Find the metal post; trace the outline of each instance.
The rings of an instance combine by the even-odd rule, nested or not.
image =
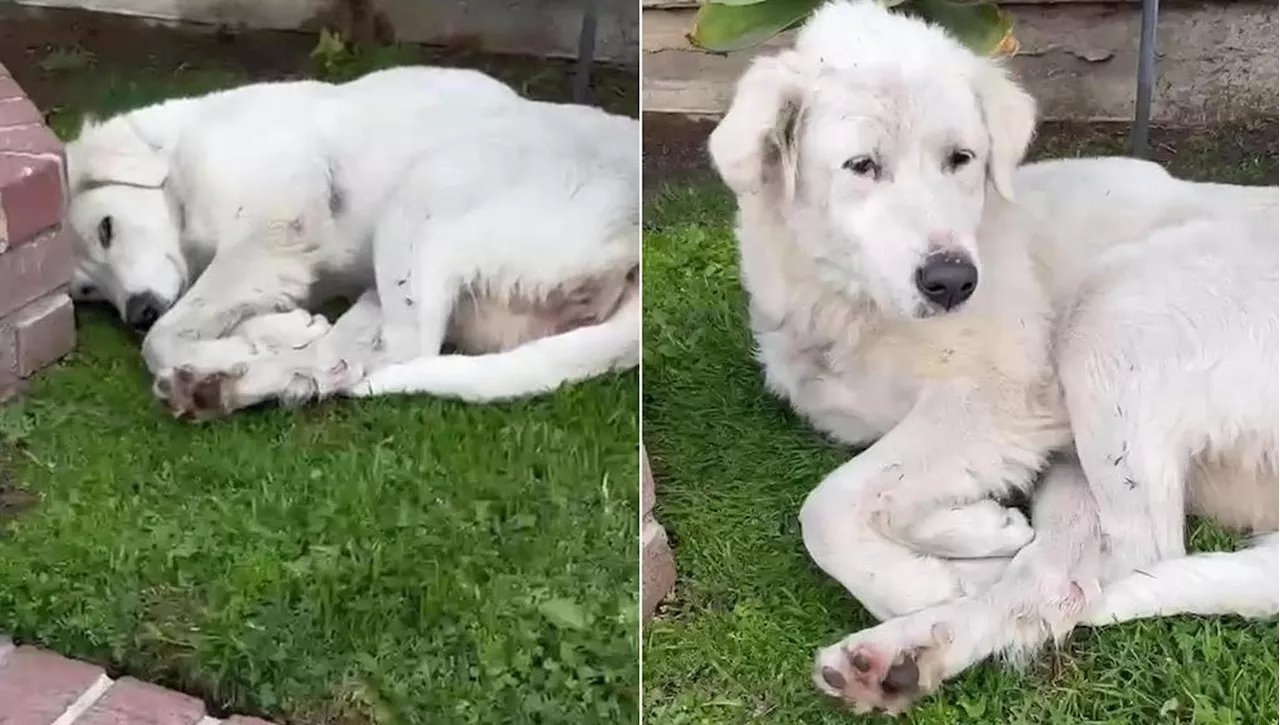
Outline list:
[[[588,103],[590,99],[590,70],[595,48],[598,21],[597,0],[584,0],[584,13],[578,43],[578,55],[573,84],[573,102],[578,103]]]
[[[1142,0],[1142,7],[1138,67],[1137,91],[1135,107],[1135,117],[1131,135],[1131,152],[1135,157],[1144,158],[1148,150],[1149,128],[1152,96],[1155,77],[1156,33],[1159,5],[1159,0]]]

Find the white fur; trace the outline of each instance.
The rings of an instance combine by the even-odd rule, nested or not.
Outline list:
[[[821,429],[846,442],[871,445],[817,486],[800,511],[805,543],[815,562],[886,623],[819,651],[814,682],[858,708],[897,711],[973,663],[999,651],[1020,659],[1048,637],[1061,637],[1076,625],[1184,612],[1272,615],[1277,608],[1276,537],[1268,534],[1243,552],[1184,556],[1183,502],[1227,525],[1266,534],[1276,530],[1277,474],[1277,190],[1181,182],[1151,163],[1125,159],[1086,159],[1019,166],[1034,127],[1035,104],[993,60],[977,57],[938,29],[864,1],[823,5],[800,33],[794,50],[756,60],[740,80],[732,106],[709,140],[713,161],[736,196],[742,273],[767,384]],[[950,311],[931,309],[915,287],[914,270],[938,247],[972,258],[980,277],[971,299]],[[991,502],[1012,489],[1034,490],[1034,535],[1021,515]],[[874,178],[844,165],[867,155],[881,168]],[[957,168],[946,161],[957,146],[972,153],[973,162]],[[908,659],[915,665],[912,688],[897,687]]]
[[[68,149],[72,224],[84,239],[79,275],[125,315],[129,297],[149,293],[168,309],[144,340],[144,352],[161,396],[172,396],[175,369],[194,371],[195,381],[223,378],[223,403],[233,408],[270,398],[292,398],[298,384],[272,389],[265,381],[307,380],[312,393],[328,394],[353,385],[370,368],[440,355],[456,301],[469,289],[483,288],[497,310],[514,298],[537,301],[568,280],[618,274],[638,265],[638,122],[588,107],[530,101],[480,72],[437,68],[401,68],[374,73],[341,86],[310,81],[256,84],[197,98],[168,101],[86,127]],[[351,349],[281,351],[262,335],[236,333],[241,323],[261,315],[306,308],[376,287],[378,293],[347,322],[374,326],[350,337],[368,343]],[[585,369],[562,369],[564,381],[637,364],[622,351],[638,346],[638,324],[614,352]],[[397,392],[435,392],[429,377],[416,381],[391,372]],[[99,224],[109,214],[115,231],[109,249],[98,243]],[[484,385],[492,370],[481,363],[459,376]],[[528,394],[555,387],[549,379],[527,390]],[[487,321],[491,325],[513,324],[512,314]],[[382,388],[376,375],[362,391]],[[315,326],[294,334],[314,338]]]

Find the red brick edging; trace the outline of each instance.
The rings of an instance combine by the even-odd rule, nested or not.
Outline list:
[[[673,589],[676,579],[675,561],[664,528],[657,521],[652,512],[656,499],[656,490],[646,451],[641,446],[642,479],[642,598],[643,616],[646,621],[653,615],[658,605]]]
[[[0,637],[0,725],[273,725],[261,719],[238,716],[223,720],[207,716],[204,704],[198,699],[127,677],[112,681],[99,666],[66,658],[31,646],[16,646],[8,638]]]
[[[75,345],[74,316],[67,289],[73,273],[74,247],[70,232],[60,225],[65,197],[63,145],[43,122],[43,116],[0,64],[0,402],[21,390],[24,379],[68,353]]]

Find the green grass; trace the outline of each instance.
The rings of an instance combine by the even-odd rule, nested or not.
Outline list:
[[[173,421],[153,402],[135,341],[106,314],[90,310],[79,315],[79,347],[70,358],[37,377],[24,403],[0,409],[0,630],[66,655],[102,663],[112,672],[153,680],[202,697],[218,712],[247,712],[295,723],[632,723],[638,718],[637,517],[638,374],[606,377],[538,400],[480,407],[421,398],[334,402],[296,411],[258,410],[202,427]],[[83,113],[114,111],[173,95],[198,92],[249,80],[231,69],[200,67],[119,68],[64,53],[50,72],[67,74],[52,120],[62,134],[72,133]]]
[[[644,437],[659,487],[658,515],[674,539],[679,579],[674,595],[644,632],[645,722],[666,725],[737,723],[842,723],[857,719],[814,691],[809,679],[813,651],[873,622],[841,588],[812,565],[802,546],[796,515],[806,493],[853,452],[824,441],[763,388],[746,324],[731,225],[732,199],[715,184],[683,182],[666,188],[646,210],[645,281]],[[921,703],[904,721],[921,725],[1064,725],[1109,724],[1274,725],[1277,721],[1277,623],[1180,618],[1077,631],[1060,650],[1046,653],[1026,674],[988,665],[978,666]],[[1231,129],[1189,137],[1159,151],[1181,174],[1252,183],[1276,183],[1275,127],[1251,135]],[[1039,153],[1056,156],[1122,150],[1122,137],[1111,131],[1079,129],[1042,140]],[[1198,546],[1223,545],[1225,537],[1203,526],[1194,537]],[[1242,141],[1269,137],[1260,149]]]

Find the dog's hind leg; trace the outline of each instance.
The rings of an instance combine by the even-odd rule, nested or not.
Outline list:
[[[1280,608],[1280,585],[1277,581],[1277,571],[1280,567],[1280,535],[1273,532],[1256,538],[1248,547],[1232,552],[1209,552],[1156,562],[1106,584],[1100,597],[1083,623],[1098,626],[1144,618],[1188,614],[1204,616],[1231,615],[1254,618],[1274,616]]]
[[[509,351],[475,356],[453,355],[427,357],[378,369],[345,392],[350,396],[363,397],[397,394],[428,394],[477,402],[486,402],[523,397],[549,392],[563,385],[598,376],[612,370],[629,369],[639,364],[641,309],[638,291],[634,291],[607,321],[528,342]]]
[[[1198,430],[1189,429],[1205,416],[1196,410],[1207,382],[1202,366],[1181,330],[1164,317],[1153,320],[1147,310],[1161,309],[1147,287],[1125,288],[1124,273],[1114,275],[1103,273],[1094,285],[1084,288],[1057,341],[1059,375],[1079,458],[1096,506],[1108,552],[1105,579],[1112,580],[1160,560],[1184,556],[1188,473]],[[1134,296],[1143,296],[1135,314]]]
[[[392,200],[375,230],[373,245],[376,288],[382,312],[382,342],[388,361],[401,362],[421,357],[439,355],[443,346],[453,297],[453,289],[460,283],[446,279],[429,282],[429,270],[421,269],[418,262],[426,247],[432,246],[424,237],[430,223],[425,212],[405,203]],[[436,324],[423,325],[424,320],[444,320]]]
[[[1069,459],[1054,463],[1036,492],[1033,517],[1037,537],[1015,556],[999,580],[981,593],[904,616],[860,632],[818,652],[815,664],[815,684],[829,695],[840,697],[860,712],[876,708],[899,713],[947,680],[992,654],[1003,653],[1015,662],[1024,661],[1044,642],[1066,636],[1098,597],[1102,542],[1093,501],[1078,465]]]

